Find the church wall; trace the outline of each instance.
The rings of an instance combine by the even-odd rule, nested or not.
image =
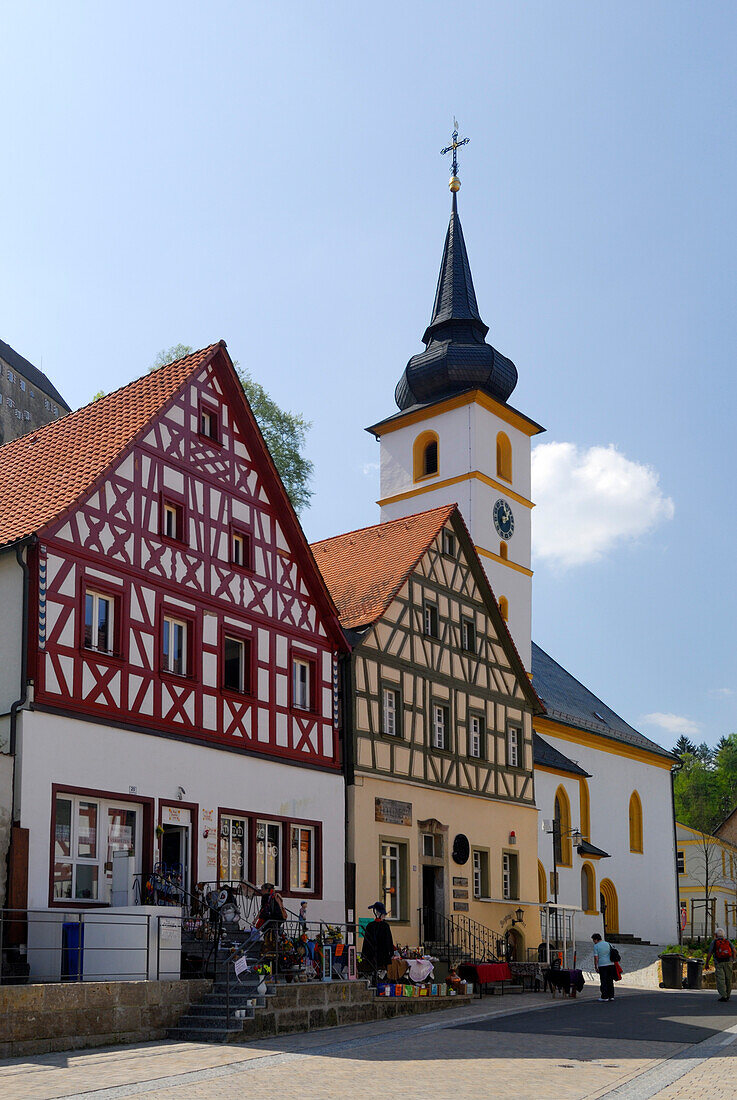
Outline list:
[[[453,477],[468,470],[471,418],[468,405],[447,411],[435,416],[430,415],[420,421],[402,427],[383,435],[380,442],[381,458],[380,491],[381,499],[431,484],[434,477],[417,483],[413,482],[413,445],[416,438],[425,431],[435,431],[439,438],[438,452],[439,456],[437,480]],[[409,507],[405,506],[398,514],[405,515],[435,506],[425,503],[427,497],[423,496]],[[447,503],[451,499],[446,495],[440,503]],[[393,517],[386,516],[382,513],[382,521]]]
[[[610,858],[591,861],[595,872],[597,906],[601,879],[610,879],[618,894],[619,930],[659,944],[677,942],[678,924],[670,775],[668,766],[663,767],[554,736],[546,729],[543,735],[547,741],[591,775],[587,781],[590,795],[591,843],[609,853]],[[537,769],[535,775],[536,800],[542,819],[552,819],[555,793],[560,784],[566,788],[571,805],[571,827],[580,826],[579,785],[575,778],[559,776]],[[559,868],[559,901],[576,906],[581,906],[581,867],[585,860],[574,851],[572,868]],[[634,789],[639,793],[643,814],[643,853],[631,853],[629,838],[629,800]],[[586,939],[595,931],[601,932],[601,916],[576,915],[576,934],[578,939]],[[552,868],[552,838],[540,832],[539,856],[548,876]]]

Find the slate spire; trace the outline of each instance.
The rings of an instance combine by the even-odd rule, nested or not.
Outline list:
[[[396,388],[395,399],[401,410],[417,404],[428,404],[471,389],[480,389],[503,403],[508,399],[517,382],[517,373],[514,363],[484,341],[489,330],[479,314],[466,247],[457,206],[457,193],[453,190],[451,215],[446,237],[431,320],[423,336],[425,351],[411,358]]]

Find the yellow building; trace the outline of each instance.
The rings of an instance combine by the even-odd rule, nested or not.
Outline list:
[[[385,903],[396,942],[413,945],[443,937],[450,927],[484,938],[498,954],[504,937],[517,958],[539,943],[537,856],[538,817],[534,800],[531,717],[541,709],[457,506],[446,506],[319,542],[312,548],[353,647],[345,690],[345,736],[347,791],[348,908],[360,919],[377,899]]]
[[[683,930],[684,938],[712,938],[717,927],[723,927],[731,939],[737,934],[737,844],[718,835],[703,833],[677,821],[677,863]]]

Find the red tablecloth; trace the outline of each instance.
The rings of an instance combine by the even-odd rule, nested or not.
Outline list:
[[[492,982],[512,980],[512,974],[508,963],[482,963],[484,964],[468,965],[463,967],[464,970],[475,972],[476,980],[479,984],[484,985]]]

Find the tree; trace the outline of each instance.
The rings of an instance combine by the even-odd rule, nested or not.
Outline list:
[[[259,428],[293,506],[298,513],[309,504],[313,493],[309,484],[314,469],[313,464],[303,453],[306,439],[311,423],[298,414],[283,410],[260,384],[254,380],[248,371],[240,369],[239,363],[233,363]],[[194,349],[181,343],[159,351],[150,368],[150,372],[191,353]]]
[[[685,735],[681,735],[672,750],[675,755],[679,756],[696,754],[696,745]]]

